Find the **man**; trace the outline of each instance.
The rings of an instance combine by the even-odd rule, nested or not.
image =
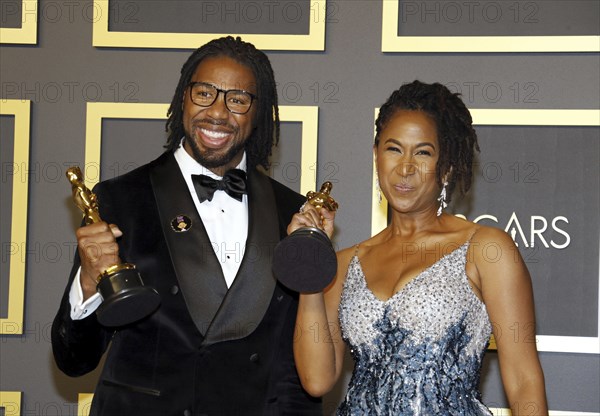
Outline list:
[[[266,55],[238,38],[227,37],[211,41],[194,52],[182,68],[180,80],[169,110],[167,151],[156,160],[128,174],[99,184],[95,189],[103,222],[79,228],[77,235],[79,247],[67,289],[52,328],[52,342],[55,359],[62,371],[75,377],[93,370],[112,341],[95,393],[91,415],[246,415],[321,414],[320,401],[309,396],[300,386],[293,359],[292,344],[298,297],[277,283],[270,272],[273,248],[286,234],[286,225],[305,199],[257,171],[258,164],[267,167],[272,145],[279,139],[279,122],[274,75]],[[122,328],[101,327],[93,312],[101,300],[95,293],[96,277],[111,264],[126,262],[136,264],[145,282],[159,292],[162,302],[154,314]],[[229,187],[195,175],[199,173],[235,185]],[[245,175],[247,192],[243,193]]]

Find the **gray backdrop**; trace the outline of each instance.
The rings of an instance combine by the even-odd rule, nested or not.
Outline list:
[[[401,84],[416,79],[441,82],[462,93],[467,107],[474,109],[600,109],[600,59],[598,53],[381,53],[382,1],[328,1],[327,12],[311,16],[309,1],[242,2],[232,1],[111,1],[110,31],[307,34],[309,18],[327,18],[325,51],[267,51],[277,77],[280,105],[319,107],[317,181],[334,181],[334,195],[340,204],[335,242],[339,249],[370,237],[373,112]],[[30,157],[27,167],[13,164],[15,120],[9,115],[0,116],[0,161],[2,165],[0,209],[1,256],[0,318],[7,317],[10,262],[26,262],[26,278],[23,335],[0,335],[0,391],[22,391],[21,415],[76,415],[77,393],[92,392],[98,372],[73,380],[59,373],[51,357],[50,326],[65,286],[75,246],[74,231],[81,218],[70,200],[70,191],[63,172],[67,166],[84,163],[86,102],[170,103],[181,66],[191,51],[179,49],[92,47],[91,1],[40,1],[38,5],[38,45],[0,45],[1,99],[31,99]],[[531,273],[534,285],[539,335],[598,338],[599,250],[599,127],[509,126],[478,126],[481,149],[471,196],[455,205],[454,210],[472,220],[484,214],[495,218],[481,221],[513,232]],[[509,35],[600,35],[600,7],[597,1],[508,1],[401,1],[398,35],[414,36]],[[600,412],[600,362],[597,353],[541,352],[550,409],[574,412]],[[122,174],[160,155],[165,140],[164,121],[107,119],[102,126],[102,179]],[[284,122],[281,145],[274,151],[272,176],[300,191],[298,166],[302,125]],[[28,242],[11,257],[12,182],[15,175],[28,184]],[[490,407],[506,407],[495,351],[486,355],[482,385],[484,400]],[[19,1],[4,0],[0,2],[0,28],[19,28],[23,15]],[[332,414],[345,388],[352,365],[348,360],[348,372],[325,401],[326,414]]]

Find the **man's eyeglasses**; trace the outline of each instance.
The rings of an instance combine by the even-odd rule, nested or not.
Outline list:
[[[225,105],[230,112],[236,114],[244,114],[248,112],[252,105],[253,101],[257,99],[256,95],[243,90],[234,89],[224,90],[218,88],[211,84],[202,82],[191,82],[189,85],[189,90],[191,101],[198,106],[209,107],[217,100],[219,93],[223,93]]]

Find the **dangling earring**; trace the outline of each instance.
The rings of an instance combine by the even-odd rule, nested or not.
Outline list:
[[[375,184],[377,193],[378,201],[379,205],[381,204],[382,200],[381,188],[380,187],[378,176],[376,176]]]
[[[446,188],[448,184],[449,183],[445,180],[439,197],[437,199],[440,203],[439,207],[437,211],[437,217],[441,216],[443,209],[447,207],[447,203],[446,198],[447,200]]]

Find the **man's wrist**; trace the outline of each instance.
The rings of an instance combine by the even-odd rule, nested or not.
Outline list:
[[[72,284],[69,295],[71,319],[76,320],[82,319],[88,316],[96,310],[102,302],[102,298],[100,294],[96,292],[95,284],[92,287],[93,282],[88,278],[84,279],[90,283],[85,289],[81,284],[82,274],[82,269],[80,268],[75,277]]]

